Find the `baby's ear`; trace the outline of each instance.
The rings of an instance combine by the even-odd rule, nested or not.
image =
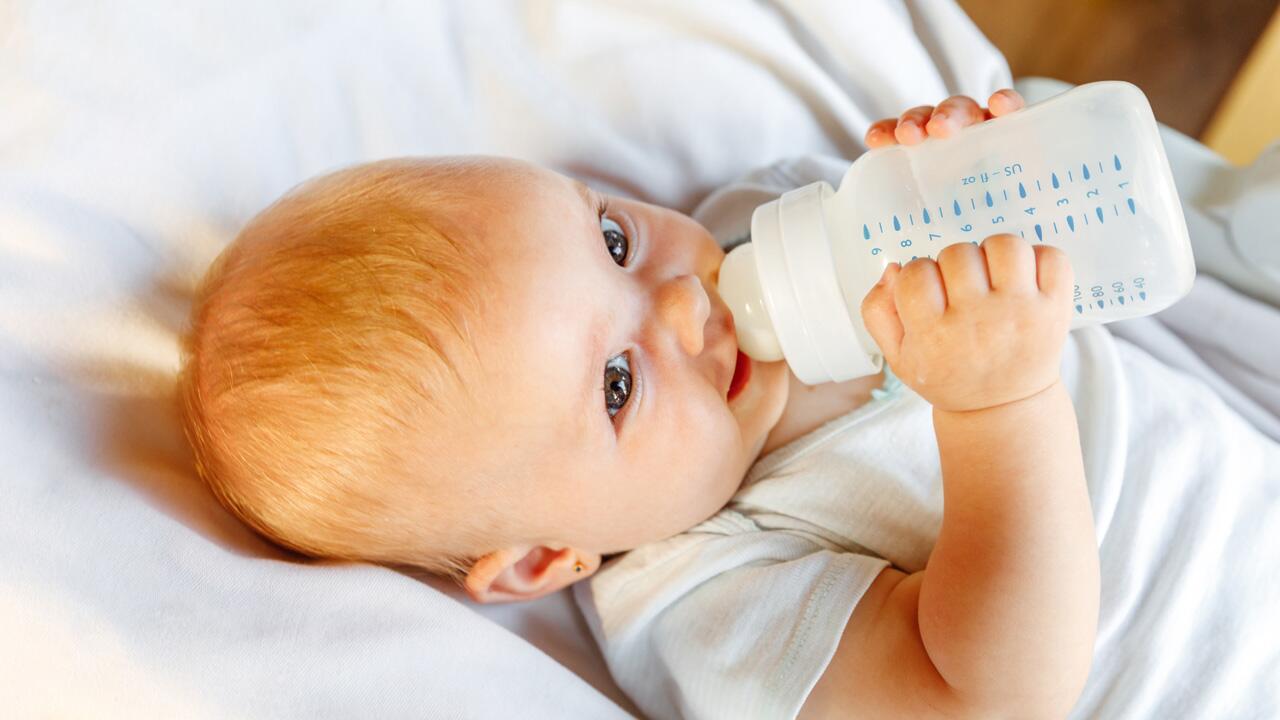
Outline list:
[[[522,545],[509,547],[485,555],[476,562],[464,579],[463,586],[470,597],[476,602],[487,603],[532,600],[555,591],[591,575],[600,564],[600,555],[567,547],[557,548]]]

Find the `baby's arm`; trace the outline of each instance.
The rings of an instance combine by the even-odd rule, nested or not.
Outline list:
[[[857,606],[832,661],[806,703],[801,717],[1065,717],[1073,706],[1089,674],[1100,594],[1098,558],[1074,410],[1059,376],[1060,357],[1070,319],[1071,268],[1064,253],[1048,245],[1032,246],[1014,235],[988,237],[980,247],[965,242],[942,249],[937,262],[922,257],[900,269],[892,264],[862,305],[866,323],[898,377],[931,403],[943,474],[944,514],[940,535],[925,570],[909,575],[886,568]]]

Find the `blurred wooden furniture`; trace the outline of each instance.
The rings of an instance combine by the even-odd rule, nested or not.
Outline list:
[[[1280,139],[1280,10],[1276,11],[1262,37],[1255,46],[1212,118],[1202,138],[1204,143],[1234,163],[1247,165],[1268,145]]]
[[[956,0],[988,38],[1005,54],[1015,77],[1034,75],[1056,78],[1076,84],[1107,79],[1127,80],[1139,86],[1148,95],[1158,120],[1192,137],[1201,137],[1232,82],[1280,4],[1280,0]],[[1280,71],[1271,60],[1271,69],[1257,71],[1258,82],[1280,89]],[[1265,90],[1253,91],[1252,86],[1242,89],[1239,102],[1253,102]],[[1264,122],[1263,118],[1238,116],[1244,124]],[[1272,47],[1279,43],[1273,21],[1269,41]],[[1240,130],[1214,130],[1234,139]]]

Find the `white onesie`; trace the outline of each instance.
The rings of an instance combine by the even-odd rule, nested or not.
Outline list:
[[[620,687],[652,718],[793,718],[829,662],[856,604],[881,570],[890,565],[908,573],[924,569],[942,521],[942,481],[929,404],[886,371],[887,381],[870,402],[759,458],[726,508],[688,531],[609,560],[594,577],[575,586],[575,595]],[[1064,347],[1061,375],[1075,405],[1102,563],[1102,605],[1092,673],[1072,718],[1280,717],[1280,639],[1269,623],[1280,604],[1280,446],[1243,420],[1201,381],[1165,366],[1100,326],[1071,331]],[[820,178],[836,183],[847,164],[835,158],[804,158],[771,166],[709,197],[693,214],[727,247],[747,233],[751,208],[789,189]]]

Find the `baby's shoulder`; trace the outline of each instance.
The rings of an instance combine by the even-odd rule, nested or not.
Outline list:
[[[722,546],[732,543],[737,538],[761,530],[760,526],[746,514],[726,507],[700,523],[676,535],[646,544],[611,558],[605,562],[590,580],[594,585],[631,584],[631,577],[665,565],[686,556],[703,551],[708,544]]]

